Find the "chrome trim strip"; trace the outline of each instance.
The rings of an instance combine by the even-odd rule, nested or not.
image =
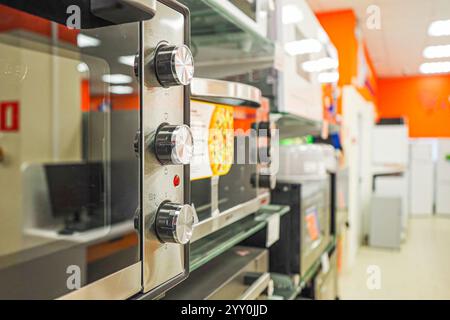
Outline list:
[[[141,261],[138,262],[111,275],[79,289],[73,292],[58,298],[58,300],[122,300],[127,299],[141,291]]]
[[[270,274],[270,273],[266,272],[261,275],[244,293],[240,296],[238,300],[255,300],[260,296],[262,295],[264,291],[268,288],[271,279]]]
[[[192,243],[204,237],[229,225],[242,219],[251,214],[256,212],[264,205],[263,202],[267,201],[268,205],[270,198],[270,193],[267,192],[258,196],[258,197],[249,201],[236,206],[225,211],[216,216],[207,219],[194,226],[193,235],[191,239],[191,243]]]
[[[194,78],[191,84],[191,90],[192,98],[209,102],[215,102],[230,105],[245,106],[260,107],[262,96],[261,90],[252,86],[240,83],[226,81],[206,79],[198,78]]]

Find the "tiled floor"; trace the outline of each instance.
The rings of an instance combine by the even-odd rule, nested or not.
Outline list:
[[[359,252],[355,263],[353,267],[342,272],[340,279],[340,299],[450,299],[450,218],[444,218],[434,217],[432,218],[415,218],[410,221],[408,237],[400,251],[394,251],[362,247]],[[369,290],[367,284],[369,276],[368,271],[369,266],[378,266],[380,273],[380,290]],[[370,281],[373,286],[377,281]],[[371,280],[375,279],[372,272]]]

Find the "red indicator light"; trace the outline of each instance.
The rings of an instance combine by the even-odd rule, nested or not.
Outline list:
[[[173,179],[173,184],[176,188],[177,187],[179,186],[181,181],[179,176],[177,175],[175,175]]]

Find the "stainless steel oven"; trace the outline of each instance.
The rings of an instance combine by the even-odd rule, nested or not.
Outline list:
[[[23,299],[116,299],[156,297],[187,277],[189,270],[189,242],[196,213],[190,205],[189,164],[193,143],[189,125],[189,85],[193,75],[193,60],[189,48],[189,11],[175,1],[163,0],[72,0],[20,1],[0,0],[0,90],[1,120],[0,149],[3,155],[0,168],[0,298]]]
[[[225,252],[193,272],[187,280],[172,290],[168,292],[164,299],[173,300],[267,300],[272,296],[273,290],[273,283],[268,269],[269,261],[269,256],[266,249],[241,246],[236,246]]]
[[[257,148],[259,139],[256,135],[256,130],[251,133],[251,125],[257,121],[256,114],[261,105],[261,91],[254,87],[240,83],[227,81],[195,78],[192,84],[191,118],[195,144],[194,156],[191,171],[192,202],[196,209],[199,217],[199,223],[195,225],[193,238],[194,242],[257,211],[263,204],[268,203],[270,194],[266,187],[261,188],[257,160]]]

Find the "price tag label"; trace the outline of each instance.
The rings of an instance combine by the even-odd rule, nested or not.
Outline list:
[[[277,43],[275,46],[274,66],[275,69],[279,71],[283,71],[284,69],[285,52],[283,46]]]
[[[330,269],[330,263],[328,253],[323,253],[321,257],[321,262],[322,272],[327,274]]]
[[[280,239],[280,215],[278,214],[274,214],[268,218],[267,233],[266,242],[266,246],[267,248],[271,246]]]

